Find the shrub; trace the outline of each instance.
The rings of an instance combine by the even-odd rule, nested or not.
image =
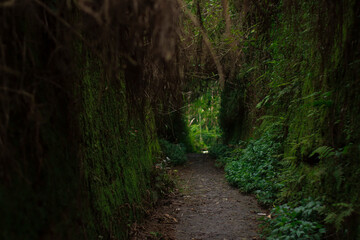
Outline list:
[[[226,145],[222,144],[213,144],[215,145],[211,145],[209,149],[209,155],[215,158],[219,158],[230,155],[231,149],[231,148]]]
[[[299,203],[297,207],[291,207],[286,204],[273,208],[272,215],[275,217],[271,219],[264,219],[263,237],[266,237],[267,240],[296,240],[300,239],[313,240],[320,240],[325,233],[325,229],[323,225],[319,223],[319,219],[321,218],[321,214],[323,207],[319,201],[315,201],[310,198],[308,198]]]
[[[226,160],[226,168],[225,166],[226,177],[229,183],[239,188],[243,191],[249,193],[255,193],[260,203],[267,205],[273,203],[276,198],[277,193],[282,186],[279,182],[278,177],[280,173],[280,165],[279,161],[281,154],[282,147],[278,135],[271,131],[266,132],[257,140],[250,140],[244,149],[239,148],[234,150]]]
[[[224,167],[228,161],[229,157],[231,156],[232,148],[229,147],[229,146],[222,144],[213,144],[209,149],[209,155],[215,158],[216,158],[216,166],[219,167]]]
[[[186,153],[186,149],[184,145],[182,144],[175,144],[171,143],[166,140],[160,138],[159,143],[163,152],[166,156],[167,157],[167,161],[172,165],[179,165],[184,164],[187,160]]]

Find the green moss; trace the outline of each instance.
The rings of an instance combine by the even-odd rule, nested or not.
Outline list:
[[[125,75],[120,76],[120,84],[116,84],[109,81],[104,85],[102,77],[102,70],[98,62],[88,58],[81,85],[80,85],[83,110],[79,118],[82,131],[83,142],[81,146],[84,175],[84,186],[88,196],[90,208],[89,217],[95,223],[89,223],[88,228],[95,227],[94,231],[107,238],[116,237],[124,240],[127,236],[128,224],[142,216],[142,206],[147,190],[150,186],[150,173],[154,159],[159,151],[155,130],[154,117],[149,105],[145,107],[145,112],[135,112],[130,117],[124,86]],[[145,119],[145,123],[139,121]]]

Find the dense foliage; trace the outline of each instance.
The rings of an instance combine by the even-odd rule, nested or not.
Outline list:
[[[194,147],[196,151],[209,149],[207,148],[212,145],[216,144],[221,135],[220,128],[218,122],[218,117],[220,105],[220,101],[219,90],[216,86],[209,86],[208,90],[204,92],[201,96],[193,100],[189,99],[187,110],[187,120],[189,127],[189,136]]]
[[[360,232],[359,224],[360,219],[359,200],[359,146],[360,142],[359,121],[360,100],[358,95],[359,89],[359,46],[360,8],[356,1],[312,1],[308,0],[300,1],[286,0],[282,1],[265,1],[261,2],[247,1],[233,2],[236,17],[242,20],[242,25],[234,26],[233,29],[240,28],[242,33],[241,44],[242,59],[238,63],[235,77],[227,79],[222,95],[220,118],[225,143],[237,144],[241,140],[247,141],[251,136],[260,141],[264,138],[273,124],[282,125],[282,131],[278,133],[283,146],[280,160],[281,168],[274,171],[269,171],[264,176],[275,174],[280,177],[280,187],[277,202],[295,202],[308,197],[321,198],[325,207],[322,222],[327,224],[327,234],[336,239],[356,239]],[[239,183],[242,188],[255,182],[250,174],[254,172],[246,163],[247,159],[255,159],[242,149],[243,162],[228,165],[231,176],[230,180],[234,183]],[[259,167],[266,169],[268,156],[260,155],[263,162]],[[231,168],[249,170],[248,174],[242,171],[230,172]],[[267,143],[270,148],[266,150],[271,152],[271,144]],[[260,176],[255,174],[254,179]]]
[[[182,164],[186,161],[185,151],[210,149],[210,154],[217,156],[218,165],[224,165],[229,182],[246,192],[255,193],[262,204],[275,204],[272,218],[267,221],[266,236],[270,239],[318,239],[322,237],[337,239],[360,239],[360,103],[360,7],[357,0],[264,0],[201,0],[167,1],[162,0],[50,1],[35,0],[31,1],[5,1],[1,3],[0,50],[0,181],[0,237],[6,239],[93,239],[127,239],[129,225],[142,216],[154,184],[168,181],[165,175],[154,176],[155,158],[161,154],[157,136],[167,139],[159,142],[171,165]],[[166,188],[159,183],[159,192]],[[185,13],[179,17],[180,8]]]
[[[270,215],[273,219],[266,217],[263,231],[264,235],[269,240],[295,240],[299,239],[316,240],[321,240],[324,235],[326,231],[324,225],[321,224],[321,213],[324,208],[319,201],[315,201],[310,198],[304,200],[297,204],[297,206],[292,207],[287,204],[285,204],[275,207]]]
[[[227,162],[225,167],[226,177],[230,184],[239,187],[242,191],[250,193],[255,193],[258,199],[261,203],[269,205],[273,203],[276,198],[278,193],[282,186],[279,177],[281,152],[282,148],[279,137],[275,132],[266,132],[257,140],[250,140],[244,149],[238,148],[231,153],[231,156],[226,159]]]
[[[251,1],[245,0],[235,1],[187,0],[187,6],[199,22],[193,26],[185,21],[185,33],[191,32],[193,37],[185,39],[187,52],[192,53],[187,69],[192,89],[196,89],[190,80],[201,77],[209,81],[217,77],[222,88],[219,117],[222,135],[225,145],[232,145],[236,150],[217,159],[220,166],[226,164],[227,177],[231,183],[238,186],[245,191],[258,193],[258,197],[268,203],[294,203],[306,198],[321,199],[324,206],[324,214],[319,221],[326,224],[328,237],[336,239],[355,239],[360,236],[360,198],[358,189],[360,189],[359,158],[360,130],[359,66],[360,50],[360,7],[356,0],[337,1],[287,0]],[[280,126],[281,130],[276,132],[275,141],[267,136],[273,125]],[[226,152],[220,147],[215,147],[209,152]],[[222,86],[221,75],[225,76],[226,83]],[[217,68],[216,60],[220,61],[222,69]],[[214,51],[218,57],[211,61]],[[209,84],[199,84],[200,88]]]
[[[210,146],[209,151],[209,155],[215,158],[220,163],[224,162],[225,164],[226,162],[226,157],[229,157],[231,153],[232,149],[227,145],[226,145],[219,143],[218,144],[214,144]],[[223,159],[225,160],[220,160]],[[222,166],[224,166],[223,164]]]
[[[172,165],[177,166],[175,165],[180,165],[184,164],[187,160],[186,153],[186,149],[184,145],[182,144],[175,144],[171,143],[166,140],[162,139],[159,140],[159,141],[161,148],[163,152],[166,157],[166,161]]]

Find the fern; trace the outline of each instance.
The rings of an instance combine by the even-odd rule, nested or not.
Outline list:
[[[334,224],[337,230],[341,229],[343,223],[346,217],[350,216],[354,211],[354,207],[353,204],[345,203],[339,203],[331,205],[336,208],[339,209],[338,211],[329,213],[326,217],[325,220],[326,223],[330,224]]]
[[[334,148],[327,146],[322,146],[320,147],[319,147],[310,154],[310,157],[314,156],[315,154],[319,154],[319,158],[321,159],[325,159],[335,156],[335,152],[336,153]]]

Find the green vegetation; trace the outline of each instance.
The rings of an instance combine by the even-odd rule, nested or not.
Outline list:
[[[220,128],[218,122],[218,116],[220,105],[220,101],[219,90],[214,86],[210,86],[206,92],[201,94],[197,99],[193,100],[188,104],[187,113],[188,122],[189,128],[189,136],[194,147],[195,151],[203,150],[207,150],[209,146],[213,145],[217,142],[221,135]]]
[[[261,202],[270,205],[294,204],[306,198],[321,199],[324,207],[321,217],[303,234],[314,233],[318,222],[327,228],[326,235],[312,235],[314,240],[323,237],[338,239],[355,239],[360,237],[360,204],[359,200],[360,178],[359,170],[360,118],[359,77],[360,51],[359,44],[360,8],[355,0],[337,1],[286,0],[282,1],[227,1],[195,0],[186,2],[188,8],[199,22],[192,25],[185,21],[185,33],[192,33],[193,37],[185,38],[188,53],[193,53],[188,67],[190,85],[200,95],[205,93],[193,87],[192,75],[201,76],[208,81],[215,75],[221,88],[221,73],[226,80],[221,93],[219,116],[223,145],[231,146],[232,152],[217,143],[209,152],[218,156],[217,164],[225,166],[227,179],[232,184],[247,192],[255,193]],[[204,56],[212,56],[211,52],[216,52],[222,67],[221,71],[211,62],[206,61]],[[285,231],[283,235],[271,235],[274,239],[283,238],[290,233]],[[280,217],[271,220],[275,232],[276,221],[280,221]],[[208,83],[199,85],[204,87],[212,85]],[[206,44],[206,36],[212,45]]]
[[[247,5],[244,11],[245,3],[234,4],[234,8],[242,10],[235,15],[243,20],[243,24],[232,29],[240,28],[247,37],[242,39],[244,59],[237,71],[236,77],[229,79],[222,94],[220,118],[225,143],[237,144],[240,140],[247,141],[250,146],[267,138],[268,131],[274,124],[282,127],[277,134],[282,147],[275,161],[270,156],[274,155],[272,139],[262,143],[268,148],[259,148],[259,151],[240,150],[239,162],[230,163],[226,166],[229,181],[247,191],[265,186],[266,178],[275,175],[275,189],[269,188],[274,195],[268,199],[278,204],[299,202],[303,198],[323,199],[324,213],[318,222],[327,225],[327,235],[335,239],[356,239],[360,231],[358,224],[360,220],[359,199],[360,180],[358,172],[360,135],[359,128],[359,109],[360,101],[357,94],[359,86],[356,82],[359,77],[359,8],[354,5],[355,1],[350,0],[341,2],[311,1],[270,1]],[[248,164],[258,156],[259,165]],[[260,153],[265,150],[269,155]],[[250,136],[256,139],[249,141]]]
[[[182,102],[180,100],[180,104],[177,109],[170,108],[164,115],[159,118],[159,116],[155,116],[157,125],[158,133],[159,138],[165,139],[171,143],[176,144],[183,144],[185,148],[187,153],[194,151],[194,145],[193,141],[190,136],[189,132],[189,128],[186,122],[186,118],[184,113],[180,106]],[[166,102],[164,105],[166,106]],[[176,103],[179,104],[179,102]]]
[[[281,167],[280,164],[281,153],[282,147],[277,132],[272,129],[272,131],[264,133],[258,140],[250,140],[244,149],[236,148],[226,160],[225,173],[226,171],[226,178],[229,182],[231,184],[238,187],[243,191],[249,193],[255,193],[260,203],[267,205],[271,205],[277,197],[277,194],[283,185],[280,182],[279,175]]]
[[[231,154],[232,149],[228,146],[223,144],[218,144],[211,145],[209,149],[209,155],[217,159],[216,160],[220,165],[218,166],[223,166],[225,165],[227,161],[226,160]]]
[[[266,239],[273,240],[295,240],[300,239],[315,240],[319,240],[323,238],[326,231],[324,225],[320,224],[321,218],[321,213],[324,208],[319,201],[315,201],[310,198],[304,200],[297,204],[297,206],[292,207],[286,204],[281,205],[274,208],[271,214],[272,219],[266,218],[263,232]]]
[[[185,152],[208,150],[211,155],[217,157],[217,165],[225,167],[227,181],[243,191],[255,194],[261,203],[267,206],[274,205],[272,218],[265,221],[264,236],[270,239],[360,239],[360,233],[360,19],[360,8],[357,0],[332,1],[324,0],[271,0],[261,1],[249,0],[119,1],[36,1],[5,1],[1,3],[0,50],[0,181],[0,239],[127,239],[130,224],[143,218],[145,208],[171,189],[171,180],[162,170],[166,164],[178,165],[186,162]],[[161,148],[168,161],[161,160]],[[154,232],[154,237],[162,237]]]
[[[182,144],[174,144],[167,141],[163,139],[160,139],[159,142],[163,152],[165,154],[167,162],[175,166],[184,164],[187,160],[186,153],[186,149],[184,145]]]

